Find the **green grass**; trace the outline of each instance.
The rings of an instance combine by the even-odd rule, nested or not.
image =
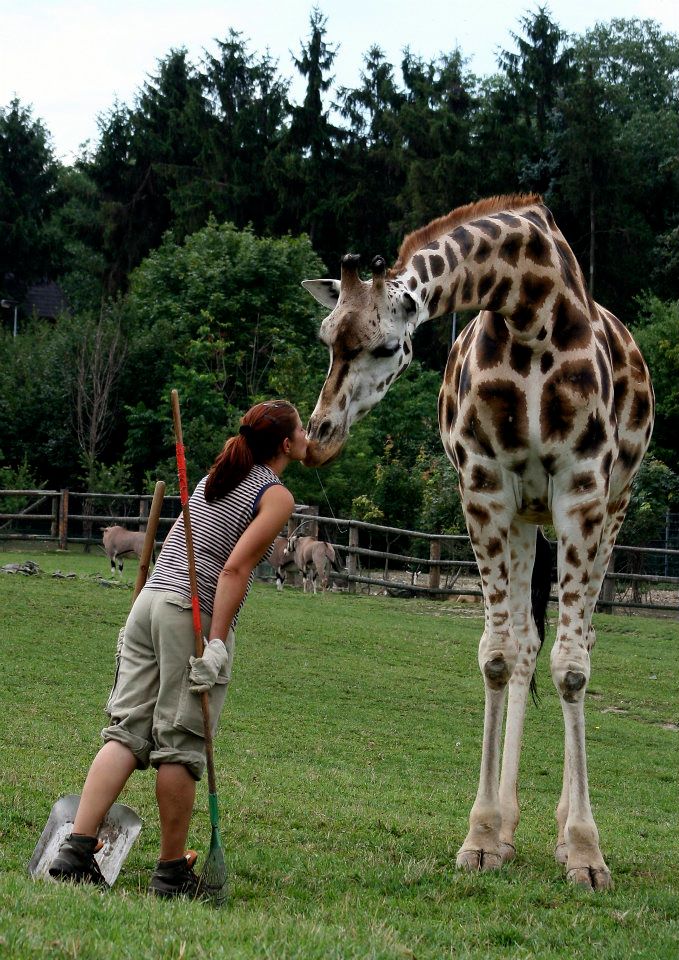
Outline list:
[[[305,958],[610,958],[679,956],[679,905],[677,820],[679,720],[676,692],[677,627],[671,621],[600,616],[587,714],[591,792],[603,849],[617,885],[611,893],[593,895],[568,885],[552,854],[555,838],[554,809],[560,792],[563,736],[560,711],[544,653],[538,664],[542,706],[528,709],[520,791],[522,810],[516,861],[497,874],[469,875],[455,871],[455,853],[464,837],[477,783],[483,708],[482,684],[475,658],[482,619],[449,603],[325,594],[315,597],[257,584],[240,620],[234,676],[215,747],[223,834],[231,876],[231,903],[220,913],[200,904],[155,902],[144,894],[159,842],[151,772],[135,774],[122,799],[140,812],[145,826],[112,892],[31,882],[25,868],[54,801],[63,793],[78,792],[105,720],[101,708],[110,687],[116,635],[129,607],[136,564],[126,565],[124,587],[102,587],[95,576],[109,577],[102,554],[0,553],[0,564],[32,557],[46,573],[36,578],[0,575],[3,630],[0,694],[3,773],[0,790],[0,955],[15,958]],[[190,842],[205,854],[210,835],[205,784],[201,784]],[[75,580],[52,579],[54,569],[79,574]]]

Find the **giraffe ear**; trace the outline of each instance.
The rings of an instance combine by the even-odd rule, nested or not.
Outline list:
[[[319,279],[315,280],[303,280],[302,285],[318,302],[330,309],[334,308],[339,298],[340,284],[339,280],[329,279]]]

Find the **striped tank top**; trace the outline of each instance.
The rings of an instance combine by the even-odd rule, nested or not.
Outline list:
[[[269,487],[280,483],[280,479],[268,466],[256,464],[242,482],[225,496],[212,502],[205,500],[206,476],[199,482],[189,500],[189,505],[198,588],[201,611],[211,614],[218,580],[223,567],[239,539],[254,517],[262,495]],[[164,542],[153,571],[146,584],[149,589],[171,591],[191,599],[183,515],[179,516]],[[246,592],[232,623],[233,628],[254,579],[254,570],[249,579]],[[262,559],[268,559],[273,549],[272,544]]]

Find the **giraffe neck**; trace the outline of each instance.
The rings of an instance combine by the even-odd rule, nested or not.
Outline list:
[[[540,205],[513,213],[503,212],[485,216],[457,226],[448,233],[413,253],[397,276],[418,306],[414,328],[427,320],[458,310],[488,310],[502,315],[510,331],[519,341],[537,343],[570,330],[574,322],[573,313],[589,315],[589,298],[583,276],[571,250],[546,209]]]

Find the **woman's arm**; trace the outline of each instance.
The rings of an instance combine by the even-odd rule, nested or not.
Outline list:
[[[216,638],[225,640],[233,619],[245,594],[251,573],[291,515],[294,507],[294,497],[283,485],[276,484],[265,491],[261,498],[257,514],[238,541],[220,574],[215,595],[209,640]]]

